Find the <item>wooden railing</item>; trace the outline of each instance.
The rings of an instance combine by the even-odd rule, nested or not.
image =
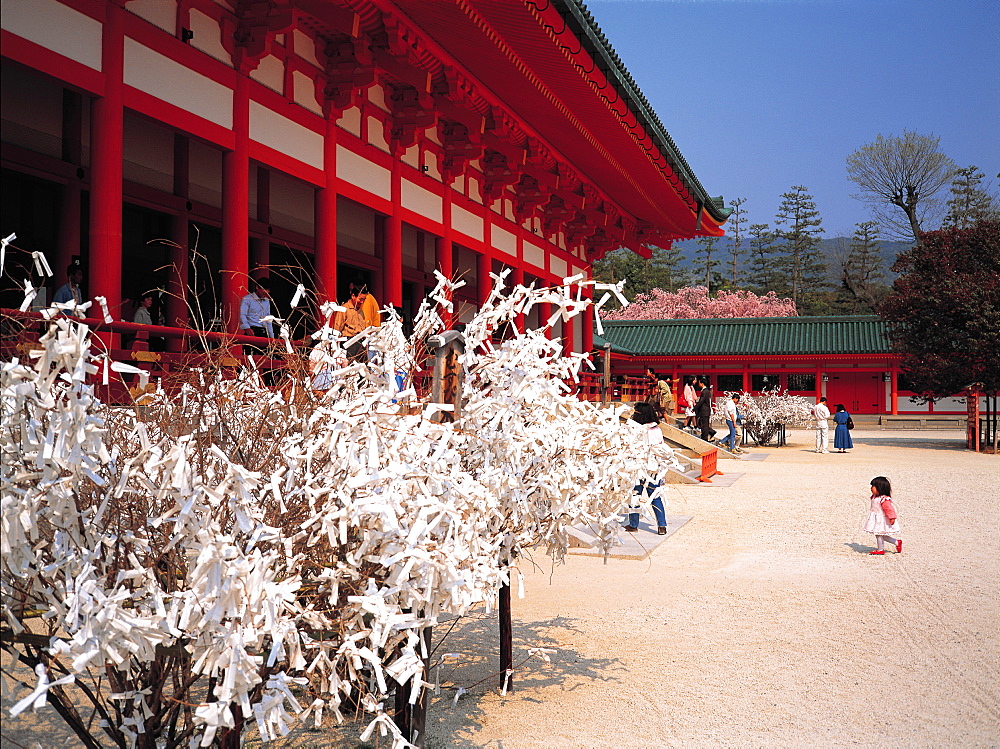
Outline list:
[[[234,376],[238,368],[249,365],[249,356],[243,353],[243,345],[253,346],[267,353],[253,356],[254,364],[262,370],[279,370],[294,366],[302,366],[309,349],[292,341],[295,356],[288,357],[281,341],[269,340],[249,336],[115,321],[110,323],[98,318],[72,318],[89,326],[98,340],[93,341],[92,348],[98,351],[103,344],[109,361],[129,364],[149,373],[150,384],[139,391],[139,375],[110,372],[105,385],[103,370],[93,376],[92,381],[101,399],[109,403],[129,403],[161,382],[166,387],[176,387],[193,376],[198,370],[219,369],[224,374]],[[0,312],[0,355],[5,361],[15,357],[26,360],[48,323],[46,317],[40,313],[2,308]],[[149,341],[161,338],[168,351],[150,351]],[[131,339],[130,348],[120,348],[123,335]]]
[[[313,341],[291,341],[295,354],[288,357],[281,339],[264,339],[243,335],[116,321],[110,323],[98,318],[74,318],[90,327],[105,346],[110,360],[130,364],[149,372],[150,388],[155,388],[157,382],[176,384],[184,381],[185,374],[198,369],[217,368],[234,375],[239,368],[251,365],[243,346],[268,347],[266,355],[253,355],[254,364],[262,370],[282,370],[292,366],[303,366]],[[645,399],[648,394],[648,380],[641,377],[610,377],[598,372],[587,371],[579,374],[577,381],[566,380],[571,393],[581,400],[595,403],[632,402]],[[15,356],[24,359],[37,342],[48,321],[42,313],[3,308],[0,312],[0,355],[6,361]],[[104,386],[102,374],[96,378],[99,396],[112,404],[132,402],[137,395],[138,376],[114,374]],[[430,379],[428,371],[412,376],[412,383],[419,396],[427,396]],[[150,351],[150,341],[161,341],[164,351]],[[132,341],[126,349],[121,344],[123,339]]]

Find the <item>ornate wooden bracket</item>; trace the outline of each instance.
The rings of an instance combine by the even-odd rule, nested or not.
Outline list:
[[[235,9],[235,23],[224,15],[222,23],[222,40],[224,47],[231,57],[235,69],[245,72],[256,68],[260,61],[267,53],[268,42],[277,34],[284,33],[292,28],[297,18],[292,0],[238,0]]]
[[[344,34],[325,39],[320,57],[324,62],[324,75],[316,77],[317,97],[323,103],[326,116],[338,117],[345,110],[356,104],[358,95],[376,82],[376,71],[371,50],[366,37],[351,37]]]
[[[576,216],[580,206],[568,200],[568,196],[561,193],[553,194],[542,210],[543,229],[545,236],[551,236],[556,234],[564,228],[565,224]],[[578,201],[582,204],[582,198]]]
[[[439,122],[439,132],[444,153],[441,168],[442,179],[447,184],[451,184],[457,176],[464,174],[469,161],[476,159],[483,155],[484,150],[481,138],[481,134],[471,130],[465,124],[448,119],[442,118]]]
[[[508,155],[492,148],[486,148],[480,162],[483,172],[483,179],[480,184],[480,193],[485,204],[491,204],[500,197],[506,187],[517,182],[520,175],[520,162],[512,163]]]
[[[549,201],[556,182],[556,176],[540,170],[527,167],[515,187],[514,211],[516,220],[521,223],[536,213],[540,207]]]
[[[385,122],[385,138],[393,153],[397,154],[415,144],[423,130],[436,124],[437,115],[432,98],[429,93],[418,90],[412,86],[394,84],[390,82],[385,82],[386,101],[390,108],[390,113]]]

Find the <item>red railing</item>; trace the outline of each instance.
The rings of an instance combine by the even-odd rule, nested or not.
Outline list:
[[[214,365],[234,374],[238,368],[250,364],[242,346],[272,347],[268,355],[254,355],[254,361],[259,368],[267,370],[286,369],[294,361],[300,367],[313,343],[310,339],[300,342],[292,341],[296,356],[287,357],[281,341],[269,341],[251,336],[117,321],[107,322],[98,318],[73,318],[88,325],[106,345],[110,343],[107,353],[111,361],[127,363],[149,372],[151,382],[182,382],[185,372]],[[604,375],[596,372],[581,372],[578,381],[567,380],[572,393],[581,400],[597,403],[608,402],[631,402],[646,399],[649,387],[648,380],[641,377],[614,377],[606,384]],[[0,331],[0,354],[5,360],[15,356],[25,357],[43,331],[48,319],[41,313],[2,308],[0,312],[4,322]],[[115,373],[107,386],[99,385],[100,396],[112,403],[130,402],[135,396],[136,375],[121,376]],[[422,372],[413,376],[413,384],[419,394],[426,394],[430,373]],[[149,340],[163,339],[165,351],[149,351]],[[128,349],[121,346],[122,338],[133,338]],[[97,383],[103,382],[99,374]]]
[[[717,475],[725,475],[717,469],[718,459],[718,448],[713,448],[701,456],[701,473],[697,480],[704,482],[711,483],[711,477]]]
[[[101,341],[91,345],[95,349],[110,344],[106,351],[110,361],[130,364],[149,373],[151,389],[160,381],[166,386],[179,385],[198,369],[217,368],[234,376],[238,368],[250,364],[242,349],[243,345],[252,345],[262,350],[275,342],[250,336],[114,321],[110,323],[98,318],[72,318],[88,325]],[[48,319],[39,312],[25,312],[5,308],[0,310],[2,325],[0,332],[0,355],[6,360],[16,356],[25,359],[36,345]],[[107,385],[103,384],[103,372],[99,372],[92,380],[102,400],[109,403],[128,403],[143,393],[137,390],[139,375],[110,372]],[[291,363],[282,350],[272,348],[266,355],[254,355],[254,362],[262,370],[286,369]],[[168,351],[149,351],[149,339],[164,339]],[[309,350],[291,342],[298,356],[291,357],[299,366]],[[123,334],[134,338],[129,349],[119,348]]]

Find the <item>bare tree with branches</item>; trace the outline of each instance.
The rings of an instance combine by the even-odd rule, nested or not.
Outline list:
[[[879,134],[874,142],[865,145],[847,157],[846,164],[848,178],[859,186],[861,192],[855,196],[869,204],[878,223],[889,232],[890,238],[918,242],[924,224],[936,216],[941,207],[937,197],[941,190],[949,184],[956,170],[956,164],[939,149],[940,137],[904,130],[902,136],[884,136]]]

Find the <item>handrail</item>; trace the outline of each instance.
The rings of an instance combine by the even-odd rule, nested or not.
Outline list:
[[[168,338],[184,338],[195,337],[212,342],[232,344],[250,344],[260,346],[263,340],[277,341],[282,339],[261,339],[259,337],[210,331],[203,331],[191,328],[181,328],[157,325],[151,325],[122,321],[114,321],[108,322],[102,318],[79,317],[60,312],[50,316],[40,312],[4,308],[0,308],[0,316],[25,319],[47,322],[58,317],[65,317],[79,323],[87,324],[95,332],[108,331],[114,333],[136,333],[144,331],[153,336],[160,336]],[[300,345],[299,341],[291,341],[292,345]]]

